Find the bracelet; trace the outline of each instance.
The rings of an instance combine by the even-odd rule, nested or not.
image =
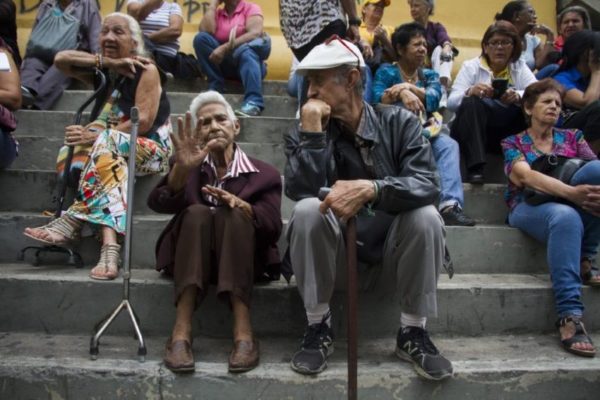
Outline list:
[[[101,54],[100,53],[96,53],[95,56],[95,67],[100,70],[104,69],[103,68],[103,58]]]
[[[379,194],[380,188],[379,190],[379,185],[376,180],[372,180],[371,183],[372,183],[375,194],[373,201],[370,203],[374,203],[377,201]]]

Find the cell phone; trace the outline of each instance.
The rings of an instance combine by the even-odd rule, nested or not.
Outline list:
[[[504,78],[497,78],[492,80],[493,93],[493,97],[494,99],[498,99],[507,91],[508,87],[508,79]]]

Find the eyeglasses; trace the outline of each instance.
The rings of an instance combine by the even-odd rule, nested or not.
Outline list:
[[[349,51],[357,58],[357,67],[360,68],[360,59],[359,57],[354,50],[347,45],[344,40],[343,40],[336,34],[334,34],[325,41],[326,46],[332,42],[332,41],[336,40],[338,41]]]
[[[487,42],[487,44],[488,46],[497,48],[504,47],[508,47],[513,46],[513,42],[510,40],[498,40],[496,41],[491,41]]]

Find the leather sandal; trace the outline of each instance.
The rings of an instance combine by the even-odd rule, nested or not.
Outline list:
[[[593,260],[586,257],[581,259],[581,271],[580,273],[583,285],[594,287],[600,287],[600,272],[594,264]]]
[[[253,340],[239,340],[234,342],[234,345],[229,357],[228,364],[228,368],[229,372],[236,373],[246,372],[255,368],[259,362],[259,342],[255,339]]]
[[[80,233],[83,222],[75,218],[64,216],[54,219],[47,224],[36,228],[28,228],[22,233],[26,236],[42,243],[53,245],[63,245],[80,238]],[[56,240],[48,239],[35,235],[31,232],[34,230],[38,230],[45,233],[48,235],[57,235],[62,236],[63,239]]]
[[[565,339],[561,339],[562,346],[566,351],[579,356],[588,357],[594,357],[596,353],[596,349],[589,350],[585,350],[574,348],[573,345],[577,343],[590,343],[593,347],[593,341],[588,335],[579,317],[575,316],[569,316],[557,320],[556,325],[557,328],[565,327],[569,323],[573,323],[575,327],[575,332],[572,337]]]
[[[98,263],[90,272],[90,278],[98,280],[114,280],[118,275],[118,269],[120,257],[120,244],[106,244],[101,247],[100,259]]]

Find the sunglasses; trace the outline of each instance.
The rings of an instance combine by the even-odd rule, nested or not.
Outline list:
[[[356,57],[357,61],[357,67],[360,68],[360,58],[356,52],[349,46],[347,45],[345,41],[336,34],[328,38],[324,43],[327,45],[334,41],[339,41],[339,43],[343,46],[351,53]]]

